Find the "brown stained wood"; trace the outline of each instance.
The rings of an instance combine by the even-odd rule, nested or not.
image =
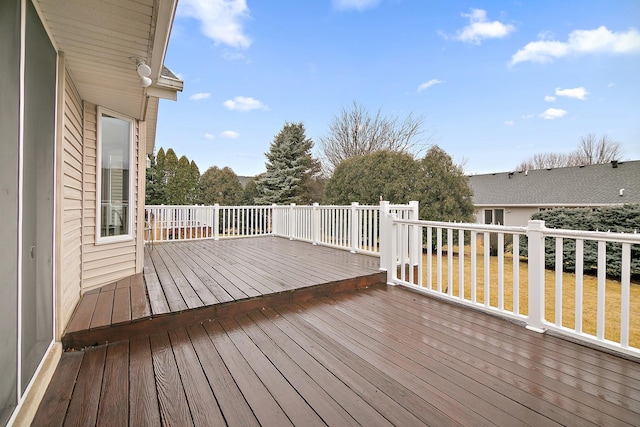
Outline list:
[[[144,278],[149,299],[150,309],[153,315],[169,313],[171,310],[165,296],[163,288],[155,272],[151,273],[145,273]]]
[[[176,360],[177,365],[184,388],[192,417],[194,426],[199,426],[222,425],[225,423],[215,398],[208,383],[192,344],[184,328],[180,328],[170,332],[169,335]]]
[[[287,379],[296,391],[327,425],[359,425],[357,421],[312,378],[302,369],[279,347],[245,314],[234,318],[253,343],[258,347],[283,377]]]
[[[177,250],[171,246],[166,245],[162,247],[170,257],[174,264],[175,270],[179,270],[179,271],[197,296],[200,305],[211,305],[219,302],[219,301],[187,264],[181,258],[183,251]]]
[[[260,426],[249,405],[236,384],[233,377],[229,372],[202,325],[191,325],[187,330],[189,337],[198,356],[200,363],[225,419],[230,426]]]
[[[215,280],[207,273],[208,266],[202,267],[193,259],[190,256],[191,250],[187,249],[179,252],[183,262],[185,263],[202,283],[211,293],[219,303],[223,303],[232,301],[235,299]]]
[[[88,293],[83,295],[75,311],[70,320],[66,330],[67,333],[72,332],[85,330],[89,329],[94,311],[99,297],[99,293]]]
[[[171,311],[175,312],[176,311],[186,310],[188,308],[166,266],[162,258],[158,252],[158,247],[156,247],[152,253],[151,256],[155,270],[168,304]]]
[[[77,376],[80,369],[84,354],[83,352],[70,352],[62,355],[33,420],[31,425],[38,426],[46,425],[49,426],[62,426],[72,395]]]
[[[234,319],[229,318],[225,319],[221,319],[220,323],[231,340],[275,399],[294,425],[325,425],[314,411],[295,390],[290,384],[269,361],[266,357],[241,329],[240,329]]]
[[[395,377],[391,366],[382,366],[371,363],[368,352],[344,340],[334,325],[328,325],[320,318],[316,316],[310,321],[312,314],[303,309],[294,315],[300,320],[304,320],[304,323],[298,323],[307,331],[321,332],[319,336],[323,345],[331,346],[335,355],[343,360],[349,360],[349,365],[384,393],[391,397],[398,396],[404,397],[395,401],[422,422],[426,424],[432,423],[438,425],[456,425],[456,421],[436,407],[429,400],[430,396],[422,389],[413,389],[403,382],[399,381]]]
[[[360,372],[353,360],[341,358],[335,355],[335,347],[322,342],[322,334],[308,334],[304,327],[304,323],[301,325],[294,316],[290,316],[289,307],[283,307],[277,311],[268,309],[263,312],[272,322],[301,347],[306,349],[309,354],[344,383],[365,401],[371,403],[379,413],[394,425],[421,425],[421,421],[398,403],[393,397],[386,394],[364,373]]]
[[[217,321],[212,321],[204,324],[205,329],[218,352],[224,361],[228,369],[246,400],[251,407],[253,412],[261,425],[288,426],[293,425],[287,416],[238,350]]]
[[[636,419],[639,412],[633,412],[630,407],[634,403],[626,403],[617,396],[613,397],[615,403],[606,401],[608,393],[601,391],[596,395],[590,395],[583,390],[589,386],[582,384],[576,388],[567,386],[560,381],[556,372],[551,379],[544,375],[544,370],[536,369],[537,364],[530,366],[520,366],[526,358],[509,359],[510,349],[493,340],[490,336],[484,336],[484,331],[478,327],[473,336],[465,337],[466,333],[460,334],[458,339],[450,341],[449,347],[442,350],[446,355],[453,351],[469,357],[460,357],[469,370],[477,369],[480,376],[485,375],[483,383],[487,383],[491,377],[503,380],[494,389],[500,393],[518,397],[518,399],[525,399],[528,393],[536,398],[529,398],[531,408],[537,408],[541,412],[545,411],[554,413],[554,418],[566,423],[577,416],[582,417],[586,420],[595,420],[597,424],[607,424],[616,422],[605,414],[615,412],[615,418],[628,422]],[[400,322],[398,329],[410,332],[415,326],[402,319],[406,312],[401,313],[391,318],[385,316],[378,321],[387,325],[389,321]],[[544,358],[543,341],[537,346],[533,346],[528,350],[529,356],[538,359]],[[436,339],[443,340],[449,335],[434,328],[428,332]],[[377,311],[374,316],[367,314],[367,318],[384,315],[387,310],[370,308]],[[530,376],[533,369],[537,370],[535,376]],[[406,341],[412,341],[416,338],[410,336]],[[525,334],[536,335],[523,330]],[[543,339],[539,334],[536,338]],[[474,330],[472,326],[467,330]],[[553,403],[553,408],[548,404]]]
[[[104,292],[112,291],[116,289],[116,286],[117,282],[114,282],[107,285],[101,287],[100,290],[101,293]]]
[[[111,324],[114,324],[131,321],[132,317],[131,312],[131,304],[130,287],[122,287],[120,288],[116,288],[114,295],[113,309],[112,313]]]
[[[173,282],[186,306],[191,309],[203,306],[203,303],[181,270],[176,264],[174,258],[167,251],[168,245],[159,245],[157,249],[156,249],[160,255]]]
[[[130,364],[129,369],[131,380],[129,390],[129,426],[156,426],[160,425],[160,416],[158,404],[158,395],[156,389],[149,337],[143,337],[130,340]]]
[[[127,288],[131,286],[132,276],[128,276],[128,277],[122,279],[116,282],[116,289],[125,288]]]
[[[110,325],[111,321],[113,307],[114,295],[114,289],[110,290],[101,290],[98,299],[93,316],[91,320],[90,329],[98,328]]]
[[[391,339],[375,341],[368,334],[376,336],[368,325],[359,323],[359,318],[342,315],[341,311],[326,303],[318,305],[314,302],[308,305],[318,308],[303,311],[305,316],[309,316],[311,324],[325,324],[333,333],[329,335],[350,351],[358,355],[374,367],[389,374],[400,383],[429,402],[429,406],[433,405],[432,410],[442,411],[458,423],[465,425],[492,425],[496,423],[504,425],[517,425],[526,423],[528,419],[535,420],[537,426],[549,424],[549,420],[523,407],[500,394],[491,394],[491,390],[481,384],[456,377],[457,372],[446,372],[433,368],[439,365],[438,359],[424,359],[425,363],[421,364],[417,363],[421,355],[416,353],[405,354],[405,348],[400,346]],[[519,411],[526,414],[525,419],[514,418],[510,413]],[[492,414],[491,421],[482,416],[488,413]]]
[[[326,391],[330,394],[335,401],[340,403],[360,425],[375,426],[391,426],[390,422],[374,409],[374,402],[367,402],[361,398],[350,388],[336,377],[333,372],[327,369],[311,356],[298,344],[270,321],[265,321],[265,315],[261,312],[252,312],[247,315],[299,366],[309,375]]]
[[[102,346],[86,350],[80,369],[67,412],[64,425],[76,425],[80,426],[91,425],[95,425],[97,416],[103,377],[104,366],[106,351],[106,346]]]
[[[116,426],[127,425],[129,418],[129,344],[126,340],[121,342],[108,345],[107,350],[103,379],[103,386],[101,391],[100,402],[96,426]]]
[[[589,354],[600,354],[597,350],[585,348],[578,352],[567,352],[563,349],[567,342],[550,336],[527,333],[523,333],[511,324],[495,317],[474,315],[473,311],[453,308],[438,309],[417,305],[415,301],[399,294],[385,292],[384,296],[377,293],[369,300],[378,306],[381,296],[385,298],[385,306],[400,308],[409,315],[421,316],[424,322],[441,325],[438,329],[460,328],[464,331],[463,340],[472,345],[479,345],[483,349],[512,363],[516,363],[528,370],[533,369],[550,378],[559,379],[564,383],[615,404],[621,404],[626,407],[631,407],[620,394],[636,401],[640,399],[640,382],[627,375],[622,375],[611,370],[607,374],[607,381],[603,383],[600,377],[594,372],[605,367],[604,365],[592,365],[586,360]],[[495,334],[512,337],[508,342],[502,342],[495,339]],[[536,357],[535,349],[543,353],[545,357]],[[607,370],[616,366],[608,364]],[[467,331],[474,331],[472,336]],[[580,358],[576,361],[573,356]]]
[[[192,424],[192,420],[189,408],[169,339],[166,333],[153,334],[150,338],[152,353],[153,366],[155,374],[156,385],[161,418],[164,425],[186,426]]]
[[[151,315],[151,310],[149,302],[147,296],[145,288],[144,283],[140,284],[134,284],[130,287],[131,309],[131,316],[132,320],[148,317]]]

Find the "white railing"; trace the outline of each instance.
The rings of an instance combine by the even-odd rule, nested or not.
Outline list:
[[[630,333],[637,334],[638,314],[631,311],[632,301],[631,284],[632,246],[640,244],[640,234],[611,233],[548,229],[544,225],[544,221],[530,221],[527,227],[510,227],[486,225],[422,221],[399,219],[391,214],[383,221],[390,230],[386,235],[388,251],[382,250],[381,266],[387,269],[388,284],[407,286],[428,294],[478,308],[491,313],[525,322],[528,329],[540,332],[548,330],[640,358],[640,347],[630,345]],[[585,242],[597,246],[597,265],[586,265],[597,272],[597,276],[585,276]],[[575,273],[569,274],[565,270],[563,258],[568,240],[575,246]],[[607,262],[620,262],[620,281],[606,281]],[[607,259],[607,244],[621,245],[620,258]],[[615,304],[607,304],[611,294],[620,295]],[[635,306],[640,308],[640,297],[636,292]],[[605,325],[618,332],[605,333]],[[527,258],[519,256],[526,246]],[[548,298],[551,306],[544,306]],[[607,286],[617,288],[607,291]]]
[[[161,205],[161,206],[145,206],[145,220],[147,224],[145,231],[145,242],[153,241],[157,242],[181,240],[210,239],[216,239],[234,237],[259,236],[271,234],[272,212],[271,208],[267,206],[236,206],[232,207],[213,205],[215,206],[193,206]]]

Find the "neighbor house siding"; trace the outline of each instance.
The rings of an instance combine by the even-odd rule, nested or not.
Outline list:
[[[476,207],[475,213],[476,219],[476,223],[480,224],[484,224],[484,211],[487,209],[503,209],[504,213],[504,224],[500,225],[511,226],[527,226],[528,222],[533,214],[539,212],[539,207],[513,207],[496,205],[494,206],[486,206]]]
[[[62,242],[60,267],[61,271],[60,301],[57,323],[65,327],[80,297],[82,275],[81,271],[82,253],[82,219],[83,177],[83,121],[82,102],[68,73],[65,71],[63,126],[62,131],[62,213],[61,238]]]
[[[83,217],[82,292],[86,291],[96,287],[102,286],[136,273],[136,259],[137,225],[134,220],[134,240],[96,245],[96,211],[97,154],[97,107],[93,104],[85,102],[84,109],[84,186]],[[137,121],[135,121],[134,144],[134,162],[135,168],[130,174],[135,180],[134,185],[133,206],[136,210],[138,187],[137,169],[139,165],[138,157],[138,139],[139,135]],[[137,213],[133,212],[134,218]]]

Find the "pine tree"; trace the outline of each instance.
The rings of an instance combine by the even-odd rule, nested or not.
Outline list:
[[[156,205],[163,204],[165,200],[165,183],[163,182],[164,174],[160,169],[157,160],[160,155],[160,151],[157,157],[152,154],[149,155],[150,163],[150,167],[146,169],[146,180],[145,203],[148,205]],[[164,163],[164,151],[160,149],[162,153],[162,159]]]
[[[258,204],[269,204],[278,203],[283,204],[292,203],[305,204],[311,202],[309,194],[309,185],[314,173],[319,172],[319,163],[310,155],[313,144],[312,140],[306,137],[304,125],[300,123],[285,123],[284,127],[275,137],[270,146],[270,151],[264,154],[267,158],[266,167],[266,174],[255,182],[260,196],[254,201]]]

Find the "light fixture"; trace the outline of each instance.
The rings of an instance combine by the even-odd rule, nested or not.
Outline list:
[[[141,86],[145,88],[151,85],[152,81],[150,77],[152,69],[146,64],[144,59],[133,57],[129,58],[136,63],[136,70],[139,77]]]

